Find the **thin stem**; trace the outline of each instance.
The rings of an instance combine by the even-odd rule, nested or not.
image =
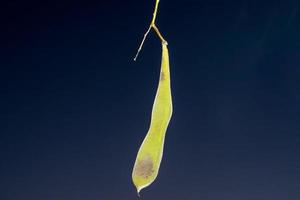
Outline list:
[[[134,58],[134,60],[135,62],[143,46],[145,40],[147,36],[150,31],[152,26],[150,25],[148,29],[144,35],[143,39],[140,45],[136,54]]]
[[[153,28],[160,39],[162,43],[167,45],[168,44],[166,40],[164,38],[155,24],[153,24],[152,27]]]
[[[151,25],[154,25],[155,23],[156,18],[158,9],[159,1],[160,0],[156,0],[155,9],[154,7],[153,17],[151,23]]]
[[[153,28],[157,35],[160,39],[162,43],[163,44],[167,44],[165,45],[169,44],[167,42],[162,35],[157,27],[155,23],[158,9],[159,1],[161,0],[156,0],[155,9],[154,7],[153,17],[151,23],[149,27],[144,35],[144,36],[140,45],[136,54],[134,58],[134,60],[135,62],[141,50],[146,39],[149,32],[150,32],[151,28]]]

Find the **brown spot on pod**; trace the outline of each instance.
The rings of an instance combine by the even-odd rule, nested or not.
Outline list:
[[[166,73],[162,72],[160,74],[160,81],[166,80],[165,79],[165,74]]]
[[[153,161],[149,155],[147,157],[146,155],[143,159],[139,160],[138,160],[135,171],[135,175],[139,176],[145,179],[146,179],[151,176],[154,172],[153,166],[154,167]]]

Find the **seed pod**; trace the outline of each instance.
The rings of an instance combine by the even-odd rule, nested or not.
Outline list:
[[[159,83],[157,91],[152,110],[151,121],[150,127],[146,136],[142,144],[139,149],[133,170],[132,177],[133,182],[137,189],[138,194],[144,188],[150,185],[157,177],[163,153],[164,141],[166,132],[172,113],[172,102],[170,82],[169,61],[168,49],[166,43],[162,43],[162,56],[160,76]]]

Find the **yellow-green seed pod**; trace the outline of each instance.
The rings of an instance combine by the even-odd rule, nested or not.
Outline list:
[[[157,177],[163,153],[164,141],[166,132],[172,113],[172,103],[170,82],[169,61],[168,49],[166,43],[162,43],[162,56],[160,76],[159,83],[157,91],[152,110],[151,121],[150,127],[146,136],[138,152],[137,156],[133,170],[132,176],[133,182],[137,189],[138,193],[144,188],[150,185]]]

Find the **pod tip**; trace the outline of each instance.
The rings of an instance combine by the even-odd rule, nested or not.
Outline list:
[[[139,198],[140,196],[140,192],[142,188],[137,187],[137,194]]]

